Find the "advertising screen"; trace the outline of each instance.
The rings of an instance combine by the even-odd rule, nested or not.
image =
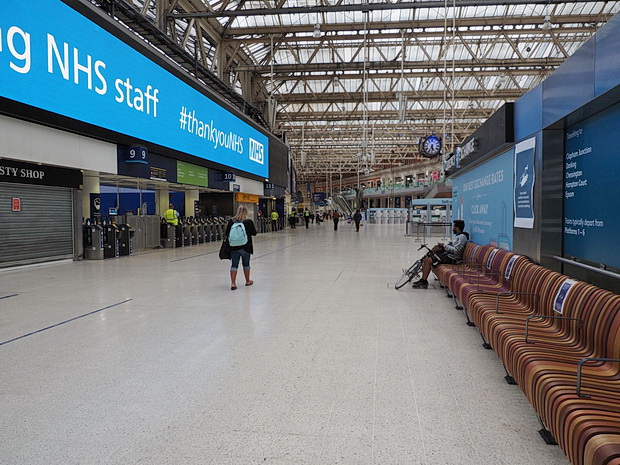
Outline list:
[[[470,233],[470,240],[478,244],[489,244],[507,250],[512,250],[513,242],[513,211],[512,207],[514,194],[513,182],[514,160],[514,149],[496,157],[476,168],[453,179],[453,219],[459,218],[465,220],[465,230]]]
[[[616,105],[566,129],[565,140],[564,167],[564,223],[563,227],[564,255],[573,256],[620,269],[620,249],[617,245],[617,237],[620,226],[620,216],[617,209],[620,186],[618,175],[620,171],[620,147],[613,141],[620,125],[620,106]]]
[[[58,0],[36,0],[15,2],[0,0],[0,96],[58,114],[264,177],[268,177],[268,138],[262,133],[77,12]]]

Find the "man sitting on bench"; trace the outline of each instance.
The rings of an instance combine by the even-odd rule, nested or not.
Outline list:
[[[458,219],[453,221],[453,232],[455,236],[453,240],[446,244],[439,243],[433,248],[434,256],[431,257],[430,254],[423,258],[422,275],[421,279],[413,283],[412,287],[418,289],[427,289],[428,285],[427,279],[430,273],[432,268],[440,264],[454,264],[460,262],[467,242],[469,238],[469,234],[464,231],[465,224],[463,220]]]

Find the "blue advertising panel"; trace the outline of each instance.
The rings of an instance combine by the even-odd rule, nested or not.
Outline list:
[[[268,138],[262,133],[77,12],[58,0],[33,0],[26,2],[0,1],[0,96],[58,114],[264,177],[268,177]]]
[[[534,225],[534,207],[533,202],[535,179],[535,138],[531,138],[519,143],[515,146],[514,169],[514,226],[520,228],[532,229]]]
[[[465,230],[470,233],[470,240],[478,244],[489,244],[507,250],[512,250],[513,243],[512,224],[513,180],[513,167],[514,151],[510,150],[496,157],[476,168],[453,179],[453,219],[459,218],[465,220]]]
[[[563,228],[564,254],[577,257],[616,268],[620,268],[620,249],[617,245],[620,220],[617,207],[620,194],[620,186],[617,175],[620,171],[620,148],[612,141],[620,125],[620,105],[616,105],[579,123],[567,128],[565,137],[564,190],[564,223]]]

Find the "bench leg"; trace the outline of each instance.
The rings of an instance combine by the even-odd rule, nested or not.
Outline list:
[[[492,347],[486,340],[482,334],[483,333],[479,333],[483,341],[482,347],[488,350],[492,349]]]
[[[517,383],[513,377],[510,374],[506,368],[502,361],[502,365],[506,373],[506,375],[504,378],[508,385],[517,385]]]
[[[467,320],[466,324],[471,327],[475,327],[476,326],[474,322],[470,320],[468,313],[466,309],[464,309],[464,312]]]
[[[557,441],[555,439],[552,434],[545,426],[539,416],[538,418],[540,423],[542,427],[538,432],[543,439],[546,444],[549,445],[558,445]]]
[[[462,310],[463,308],[459,303],[456,297],[454,297],[455,305],[456,303],[455,308],[458,310]]]

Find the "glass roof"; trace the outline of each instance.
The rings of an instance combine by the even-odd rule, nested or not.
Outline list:
[[[449,152],[503,104],[516,100],[556,69],[620,9],[620,2],[539,0],[526,3],[522,0],[504,1],[404,1],[370,0],[363,8],[359,0],[177,0],[169,3],[152,0],[126,0],[156,24],[251,104],[265,114],[265,122],[276,134],[286,134],[296,167],[304,179],[322,175],[326,165],[337,165],[342,172],[354,172],[359,169],[357,156],[369,143],[375,146],[374,160],[413,163],[420,159],[416,140],[433,132],[442,136]],[[322,149],[335,144],[343,148],[337,151]],[[410,142],[395,144],[406,133]],[[172,4],[158,12],[161,3]],[[299,152],[304,149],[303,165]]]

